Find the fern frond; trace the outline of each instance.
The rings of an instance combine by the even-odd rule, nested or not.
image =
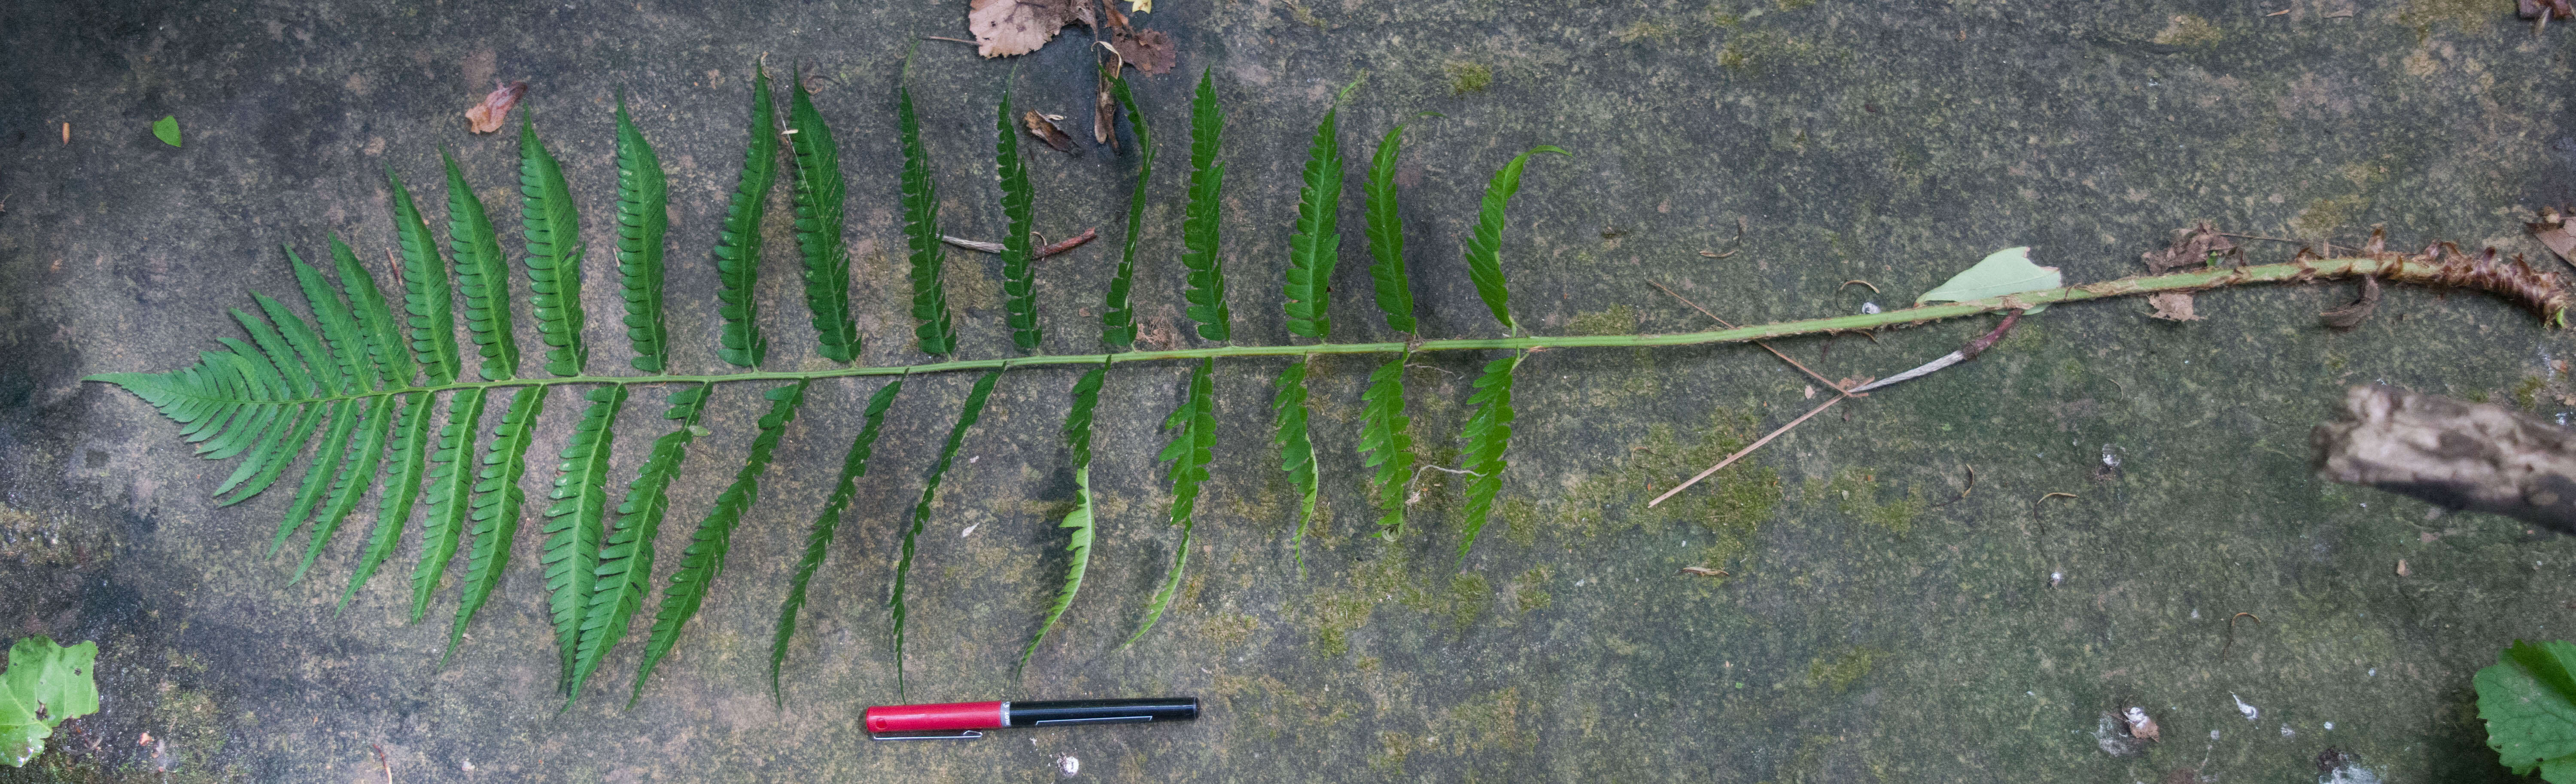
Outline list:
[[[1034,285],[1034,253],[1031,240],[1034,189],[1029,177],[1027,161],[1020,153],[1020,133],[1013,111],[1010,90],[1007,82],[997,114],[996,172],[1002,194],[1001,203],[1007,225],[1000,244],[1006,316],[1015,346],[1023,353],[1039,352],[1043,336],[1037,318]]]
[[[202,440],[196,451],[200,457],[210,460],[230,459],[249,449],[288,407],[276,402],[293,397],[282,376],[255,347],[232,338],[222,338],[218,340],[233,351],[229,353],[208,352],[210,362],[218,360],[232,367],[224,385],[238,389],[236,401],[218,404],[224,412],[221,424],[187,440]]]
[[[310,309],[314,314],[330,365],[340,376],[342,389],[351,393],[369,391],[377,379],[367,333],[361,329],[355,317],[317,268],[305,263],[290,247],[282,246],[290,260],[295,277]]]
[[[1287,330],[1292,334],[1321,340],[1329,337],[1330,321],[1328,301],[1332,275],[1338,261],[1339,242],[1338,217],[1346,165],[1337,139],[1337,106],[1326,113],[1318,125],[1311,142],[1299,196],[1298,215],[1290,239],[1289,267],[1286,272]]]
[[[360,562],[335,609],[335,614],[344,611],[347,604],[399,545],[401,532],[415,507],[428,464],[431,426],[434,420],[430,415],[431,397],[429,393],[415,392],[400,396],[401,409],[394,428],[391,452],[394,456],[390,474],[379,498],[375,524]]]
[[[458,292],[465,300],[464,316],[470,338],[483,360],[478,371],[485,380],[498,381],[514,379],[520,356],[515,341],[507,283],[510,274],[485,207],[467,183],[458,164],[444,148],[440,153],[445,167],[451,251],[457,274]]]
[[[922,494],[912,512],[911,524],[902,537],[890,604],[896,656],[899,697],[906,692],[904,672],[907,609],[906,598],[908,576],[915,554],[915,540],[923,529],[936,493],[966,434],[979,420],[990,396],[1003,371],[999,369],[983,374],[974,384],[932,470],[927,476]]]
[[[618,219],[617,259],[622,283],[627,334],[637,356],[630,361],[636,369],[651,372],[663,371],[669,362],[669,342],[663,314],[664,239],[668,226],[668,179],[652,147],[630,120],[621,94],[617,105]]]
[[[1302,571],[1302,538],[1314,515],[1319,493],[1316,451],[1309,432],[1310,411],[1306,380],[1312,359],[1308,358],[1291,365],[1278,377],[1273,404],[1275,423],[1274,444],[1280,451],[1282,469],[1288,476],[1300,499],[1298,511],[1294,519],[1291,538],[1292,558]]]
[[[483,458],[483,466],[472,488],[473,543],[459,605],[441,667],[452,656],[473,615],[485,604],[505,573],[520,522],[520,511],[525,499],[520,483],[526,468],[525,457],[550,387],[522,388],[515,393]]]
[[[1513,373],[1527,354],[1520,351],[1508,357],[1491,361],[1485,366],[1483,375],[1474,382],[1475,391],[1469,396],[1468,403],[1477,407],[1462,431],[1461,469],[1474,475],[1465,492],[1465,535],[1459,547],[1459,557],[1462,563],[1487,520],[1507,463],[1504,457],[1516,416],[1512,405]]]
[[[1376,150],[1364,183],[1366,236],[1373,261],[1370,270],[1374,285],[1375,302],[1393,330],[1412,335],[1418,330],[1404,257],[1403,227],[1395,179],[1405,125],[1397,125],[1384,136]]]
[[[608,506],[606,485],[614,439],[614,422],[628,397],[625,385],[620,384],[594,389],[584,396],[591,404],[580,419],[561,455],[563,461],[549,497],[557,501],[544,513],[549,519],[543,530],[548,535],[541,558],[550,595],[549,607],[557,634],[561,667],[558,688],[569,690],[581,630],[592,595],[604,537],[604,519]]]
[[[795,569],[786,599],[782,603],[771,650],[769,678],[775,702],[783,708],[783,695],[779,678],[788,645],[796,628],[798,615],[805,604],[809,581],[824,560],[845,510],[855,496],[855,481],[867,473],[875,444],[881,434],[885,415],[901,388],[903,378],[899,377],[878,389],[870,399],[863,413],[863,426],[846,453],[835,487],[824,508],[810,527],[806,547]]]
[[[285,341],[308,369],[318,388],[327,396],[357,393],[348,385],[349,375],[344,373],[322,339],[307,322],[294,314],[278,301],[257,292],[252,292],[253,299],[270,322],[274,324]]]
[[[1191,166],[1183,226],[1184,251],[1180,259],[1188,271],[1185,316],[1198,323],[1197,330],[1203,339],[1222,341],[1230,340],[1230,323],[1223,260],[1219,253],[1221,194],[1224,165],[1217,160],[1223,123],[1210,69],[1204,72],[1192,102],[1192,129]]]
[[[314,520],[307,550],[289,581],[290,585],[297,583],[315,561],[369,487],[374,484],[388,438],[394,395],[374,397],[368,405],[368,412],[357,432],[357,441],[347,443],[348,453],[332,483],[325,502]],[[325,448],[337,448],[334,444],[326,443]]]
[[[1122,255],[1107,289],[1103,314],[1103,342],[1118,351],[1133,348],[1138,329],[1131,296],[1135,263],[1153,163],[1156,153],[1148,125],[1132,96],[1127,83],[1115,73],[1104,71],[1114,98],[1123,109],[1139,153],[1138,166],[1125,225]]]
[[[1542,145],[1518,155],[1492,177],[1481,204],[1477,225],[1464,243],[1464,254],[1470,278],[1480,298],[1508,333],[1518,335],[1518,324],[1509,312],[1507,283],[1500,267],[1499,254],[1500,237],[1506,223],[1505,211],[1510,199],[1518,190],[1524,166],[1531,156],[1540,153],[1571,154],[1557,147]]]
[[[329,404],[331,421],[325,436],[316,449],[316,457],[305,473],[295,497],[281,521],[266,555],[274,556],[291,536],[304,525],[323,500],[332,480],[338,471],[359,423],[362,400],[339,400]]]
[[[1400,353],[1392,360],[1372,372],[1363,395],[1363,421],[1358,449],[1363,458],[1363,466],[1376,468],[1372,486],[1381,515],[1379,522],[1381,538],[1390,538],[1400,534],[1405,522],[1407,490],[1415,470],[1416,456],[1410,431],[1410,419],[1405,413],[1405,394],[1403,374],[1410,357],[1410,353]]]
[[[1057,527],[1072,530],[1068,537],[1069,564],[1062,586],[1046,612],[1039,628],[1024,650],[1017,668],[1024,670],[1032,655],[1052,627],[1069,608],[1083,582],[1095,533],[1095,514],[1088,469],[1092,456],[1092,427],[1094,414],[1109,365],[1105,362],[1080,377],[1073,389],[1073,401],[1063,429],[1072,454],[1072,467],[1076,488],[1075,506]]]
[[[708,594],[712,581],[722,572],[735,528],[757,499],[759,480],[771,463],[774,451],[804,402],[809,381],[801,381],[765,392],[763,397],[772,402],[769,411],[759,420],[745,465],[738,470],[731,484],[719,494],[713,507],[697,527],[657,611],[628,704],[631,708],[656,665],[672,650],[683,626],[693,617]]]
[[[1206,358],[1193,371],[1183,403],[1165,422],[1165,429],[1178,431],[1157,459],[1173,463],[1167,474],[1175,490],[1170,515],[1171,524],[1181,527],[1181,536],[1162,584],[1150,602],[1140,628],[1120,648],[1130,647],[1143,637],[1165,612],[1181,584],[1193,531],[1195,506],[1209,475],[1208,469],[1216,436],[1212,387],[1213,358]]]
[[[792,92],[789,125],[790,152],[795,162],[793,192],[796,215],[795,230],[804,262],[804,293],[818,337],[818,354],[838,362],[852,362],[862,346],[849,306],[849,256],[843,240],[845,190],[836,142],[799,79]]]
[[[229,352],[201,352],[200,363],[168,374],[115,373],[92,376],[84,380],[114,383],[138,396],[180,426],[188,441],[201,443],[196,452],[206,459],[226,459],[249,454],[218,494],[255,475],[256,483],[242,494],[246,497],[274,479],[274,471],[293,461],[309,438],[316,409],[288,402],[311,394],[306,380],[290,382],[270,355],[295,356],[281,348],[269,351],[232,339],[222,340]],[[245,324],[260,324],[257,319],[236,311]],[[262,341],[273,345],[277,341],[272,333]]]
[[[270,428],[261,440],[237,466],[234,472],[213,491],[219,507],[246,499],[264,489],[298,455],[311,436],[320,412],[320,405],[304,404],[291,409],[278,409],[278,427]],[[261,318],[236,308],[229,311],[252,337],[260,356],[278,372],[288,398],[317,396],[327,394],[306,371],[300,358],[273,326]],[[233,499],[220,498],[237,487],[245,489]]]
[[[711,384],[701,383],[671,393],[664,419],[678,420],[676,428],[658,438],[618,509],[619,520],[599,555],[592,592],[580,630],[573,675],[566,691],[566,709],[578,698],[583,684],[596,671],[609,651],[623,639],[649,588],[659,527],[668,510],[667,489],[685,459],[687,445],[693,441]]]
[[[546,369],[557,376],[581,375],[588,357],[585,335],[586,318],[581,299],[581,265],[586,249],[580,238],[577,214],[559,164],[533,132],[533,109],[524,110],[520,140],[520,177],[523,200],[522,219],[526,252],[525,263],[532,290],[531,311],[537,320],[542,341],[548,346]]]
[[[413,598],[410,621],[415,624],[424,617],[426,608],[459,545],[471,512],[473,451],[488,397],[484,388],[465,388],[451,398],[449,423],[440,430],[437,448],[431,453],[425,502],[430,506],[422,527],[422,555],[412,578]]]
[[[749,132],[744,163],[714,250],[719,276],[719,314],[724,322],[718,353],[721,360],[740,367],[756,367],[765,362],[769,343],[760,326],[757,293],[758,267],[763,244],[760,228],[766,213],[767,198],[777,176],[778,137],[775,114],[765,70],[756,65]]]
[[[455,382],[461,371],[459,348],[454,336],[453,295],[444,256],[439,253],[436,242],[406,186],[388,164],[385,172],[391,199],[392,218],[403,262],[401,274],[415,360],[425,370],[431,385]]]
[[[371,274],[360,264],[352,250],[334,234],[328,237],[336,272],[364,342],[380,388],[409,387],[417,375],[417,367],[384,295]]]
[[[943,277],[945,256],[938,226],[938,194],[926,149],[922,145],[918,120],[907,87],[899,86],[897,120],[903,165],[900,176],[900,189],[912,289],[912,311],[920,350],[927,355],[944,356],[954,352],[956,337],[945,293]]]

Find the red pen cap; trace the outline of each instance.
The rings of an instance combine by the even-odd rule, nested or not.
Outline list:
[[[940,731],[1001,728],[1006,726],[1005,702],[988,702],[883,706],[868,707],[864,714],[865,727],[869,733]]]

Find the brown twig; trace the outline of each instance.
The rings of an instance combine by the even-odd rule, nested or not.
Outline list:
[[[1843,400],[1845,396],[1838,396],[1828,400],[1805,414],[1775,430],[1679,485],[1650,501],[1649,508],[1655,506],[1720,470],[1826,409]]]
[[[1846,281],[1837,289],[1851,285],[1858,284],[1867,287],[1874,293],[1879,293],[1884,294],[1875,286],[1866,280],[1855,279]]]
[[[924,40],[929,40],[951,42],[972,45],[981,46],[980,42],[971,40],[934,36],[920,36]]]
[[[1731,250],[1722,254],[1706,250],[1698,251],[1700,256],[1716,259],[1722,259],[1730,257],[1737,254],[1741,250]]]
[[[1753,342],[1804,373],[1838,392],[1844,396],[1852,396],[1847,392],[1843,392],[1842,387],[1770,345],[1767,341],[1757,340]],[[1661,284],[1650,280],[1650,284],[1721,325],[1731,330],[1737,327]]]
[[[1937,509],[1954,504],[1965,499],[1973,489],[1976,482],[1976,475],[1972,466],[1965,466],[1967,481],[1961,492],[1954,499],[1932,507]]]
[[[2251,618],[2259,624],[2262,620],[2257,616],[2249,612],[2239,612],[2230,617],[2228,623],[2228,634],[2226,643],[2222,648],[2221,655],[2222,659],[2232,647],[2234,622],[2237,617],[2246,617]]]
[[[2051,498],[2058,497],[2065,497],[2071,499],[2078,498],[2074,494],[2061,492],[2050,492],[2034,500],[2032,507],[2032,513],[2034,518],[2038,517],[2039,504]]]
[[[1069,251],[1091,241],[1097,237],[1097,228],[1087,228],[1082,233],[1058,242],[1045,246],[1034,253],[1033,259],[1041,259]]]
[[[379,744],[371,743],[371,746],[379,758],[380,764],[385,774],[385,778],[386,784],[393,784],[394,779],[390,767],[389,760]]]

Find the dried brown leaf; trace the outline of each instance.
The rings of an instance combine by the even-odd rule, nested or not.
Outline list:
[[[2396,575],[2400,577],[2407,577],[2411,576],[2411,571],[2407,562],[2405,559],[2398,559],[2396,567]]]
[[[2349,330],[2360,326],[2374,312],[2382,294],[2375,277],[2362,277],[2363,288],[2358,298],[2348,305],[2321,313],[2321,318],[2329,328],[2337,330]]]
[[[1114,44],[1129,64],[1150,75],[1158,75],[1170,72],[1175,65],[1176,55],[1173,45],[1165,34],[1158,30],[1145,30],[1131,36],[1123,33],[1116,36]]]
[[[529,87],[526,81],[516,81],[504,84],[496,82],[496,88],[478,104],[466,110],[465,115],[469,121],[470,131],[477,134],[492,133],[500,129],[504,123],[507,114],[524,95]]]
[[[2177,230],[2168,249],[2142,254],[2142,260],[2153,273],[2160,274],[2179,269],[2205,267],[2213,256],[2228,256],[2237,254],[2239,250],[2228,238],[2206,222],[2201,222],[2189,229]]]
[[[1693,575],[1726,577],[1731,575],[1724,570],[1698,566],[1687,566],[1681,568],[1678,573],[1695,574]]]
[[[1111,77],[1124,68],[1124,59],[1113,46],[1103,43],[1100,48],[1107,50],[1108,62],[1100,64],[1100,69],[1095,96],[1094,136],[1095,142],[1109,145],[1113,151],[1117,150],[1114,123],[1117,107],[1111,92]]]
[[[2132,736],[2140,740],[2153,742],[2160,738],[2160,730],[2151,717],[2149,717],[2141,707],[2130,707],[2125,712],[2124,719]]]
[[[1034,51],[1049,42],[1073,16],[1073,0],[970,0],[969,29],[979,44],[979,54],[987,58],[1024,54]]]
[[[2154,310],[2150,315],[2154,318],[2180,322],[2203,320],[2194,311],[2194,300],[2192,294],[2183,292],[2164,292],[2150,295],[2147,299]]]
[[[1119,33],[1126,33],[1131,32],[1130,20],[1127,16],[1116,8],[1115,0],[1106,0],[1101,7],[1105,20],[1112,29]]]
[[[2568,217],[2553,206],[2541,210],[2539,221],[2525,224],[2534,237],[2565,261],[2576,265],[2576,228],[2568,225]]]
[[[1073,139],[1050,121],[1047,117],[1036,111],[1029,111],[1024,114],[1023,121],[1028,132],[1051,148],[1061,152],[1069,152],[1073,150]]]

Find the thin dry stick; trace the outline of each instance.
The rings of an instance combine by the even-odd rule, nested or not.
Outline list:
[[[1820,382],[1846,396],[1852,396],[1837,384],[1773,347],[1766,341],[1757,340],[1752,342]],[[1726,328],[1733,329],[1735,326],[1661,284],[1650,280],[1650,284],[1685,304]]]
[[[389,760],[382,749],[380,744],[372,743],[370,745],[375,751],[385,774],[385,778],[386,784],[393,784],[394,781],[390,766]]]
[[[980,42],[976,41],[955,38],[934,36],[922,36],[922,40],[930,40],[950,42],[981,46]]]
[[[1775,430],[1669,491],[1651,501],[1649,507],[1653,507],[1688,488],[1734,462],[1845,398],[1839,396],[1830,399],[1805,414]]]

